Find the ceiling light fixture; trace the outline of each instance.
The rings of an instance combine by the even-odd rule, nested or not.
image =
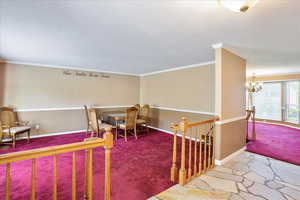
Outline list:
[[[221,6],[222,6],[231,10],[235,12],[245,12],[250,8],[255,6],[258,1],[259,0],[217,0]]]

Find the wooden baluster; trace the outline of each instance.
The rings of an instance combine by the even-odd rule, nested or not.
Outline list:
[[[85,162],[84,177],[84,200],[87,200],[88,199],[87,194],[88,178],[87,173],[88,163],[89,155],[87,149],[85,151]]]
[[[176,160],[177,156],[177,137],[178,129],[178,125],[172,124],[171,127],[174,133],[173,144],[173,155],[172,159],[171,174],[171,181],[174,182],[176,181],[178,177],[176,176],[178,175],[177,168]]]
[[[31,180],[31,200],[35,200],[36,194],[36,159],[34,159],[36,158],[32,159],[32,165]]]
[[[9,200],[10,198],[10,163],[7,163],[6,166],[6,180],[5,184],[6,182],[5,187],[5,200]]]
[[[105,185],[104,200],[110,200],[110,153],[113,146],[113,136],[111,132],[111,127],[107,127],[109,128],[106,128],[106,133],[104,134],[105,144],[104,149],[105,147]]]
[[[210,122],[209,124],[208,139],[208,169],[212,168],[211,167],[211,132],[212,130],[211,129],[212,127]]]
[[[184,185],[186,182],[186,177],[185,160],[185,142],[186,130],[187,120],[184,116],[182,119],[182,123],[181,121],[180,126],[182,133],[182,139],[181,156],[181,167],[179,171],[179,183],[180,185]]]
[[[203,131],[201,126],[199,126],[199,168],[198,166],[199,170],[198,175],[201,175],[202,171],[202,131]]]
[[[216,125],[215,127],[215,121],[213,122],[212,137],[211,135],[212,139],[212,163],[211,168],[214,168],[215,164],[215,129]]]
[[[204,164],[203,171],[206,172],[207,166],[207,130],[208,132],[207,128],[207,124],[205,125],[204,140],[204,162],[203,166]]]
[[[190,127],[189,132],[190,132],[189,137],[189,153],[188,168],[188,181],[191,180],[192,170],[192,127]]]
[[[195,127],[195,131],[194,142],[194,175],[192,176],[197,176],[197,144],[198,134],[197,127]]]
[[[52,197],[54,197],[51,199],[56,200],[57,200],[57,155],[54,155],[53,158],[53,193]]]
[[[86,162],[87,163],[86,170],[87,170],[86,173],[86,199],[88,200],[92,200],[92,176],[93,178],[92,170],[93,172],[92,163],[92,153],[93,153],[92,149],[87,149],[87,153]]]
[[[76,200],[76,152],[73,152],[72,155],[72,200]]]

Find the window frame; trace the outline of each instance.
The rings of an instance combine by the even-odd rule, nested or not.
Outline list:
[[[271,81],[261,81],[265,84],[270,83],[280,83],[281,89],[281,97],[280,104],[281,109],[280,110],[281,114],[280,115],[280,120],[274,119],[276,120],[272,119],[262,118],[258,117],[258,119],[274,121],[278,121],[285,122],[293,124],[299,124],[300,122],[300,79],[295,79],[297,80],[289,80]],[[298,121],[289,121],[287,118],[287,95],[288,97],[287,84],[289,82],[299,82],[298,103],[297,111],[298,113]],[[252,98],[255,98],[255,94],[254,97]],[[254,101],[255,103],[255,100]]]

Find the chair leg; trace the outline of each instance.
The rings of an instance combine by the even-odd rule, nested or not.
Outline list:
[[[118,136],[118,128],[116,126],[115,133],[115,140],[117,140]]]
[[[146,130],[147,128],[147,133],[151,132],[150,131],[149,126],[148,128],[147,124],[145,124]]]
[[[30,129],[27,133],[27,143],[30,143]]]
[[[125,135],[125,140],[127,143],[127,129],[125,127],[124,131]]]
[[[134,131],[135,139],[137,139],[137,131],[135,126]]]
[[[16,146],[16,136],[17,135],[13,134],[13,148],[17,147]]]

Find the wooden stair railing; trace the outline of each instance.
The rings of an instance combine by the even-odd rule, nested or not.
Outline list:
[[[53,156],[53,192],[52,199],[55,200],[57,199],[57,155],[63,153],[72,152],[72,200],[76,200],[77,196],[76,195],[76,151],[82,150],[86,150],[85,159],[85,186],[84,197],[79,199],[92,200],[92,186],[93,172],[92,174],[93,166],[93,156],[92,158],[93,149],[97,147],[103,147],[105,150],[105,168],[104,195],[103,200],[110,200],[110,153],[113,146],[113,136],[111,132],[111,127],[107,128],[103,138],[89,138],[82,142],[75,143],[42,148],[0,155],[0,164],[6,164],[5,193],[5,200],[10,200],[10,187],[11,183],[10,172],[10,167],[12,162],[32,159],[31,180],[31,200],[36,200],[36,159],[42,157]]]
[[[184,116],[180,124],[172,124],[171,128],[174,132],[173,145],[173,151],[171,171],[171,181],[175,182],[179,180],[179,185],[184,185],[188,182],[193,178],[199,176],[204,173],[209,169],[214,167],[214,159],[215,153],[214,136],[215,122],[219,120],[217,117],[209,120],[195,122],[189,123]],[[178,136],[181,136],[181,145],[180,168],[178,173],[177,165],[177,142]],[[186,150],[188,147],[188,160],[186,160],[187,154]],[[181,135],[177,134],[181,131]]]

